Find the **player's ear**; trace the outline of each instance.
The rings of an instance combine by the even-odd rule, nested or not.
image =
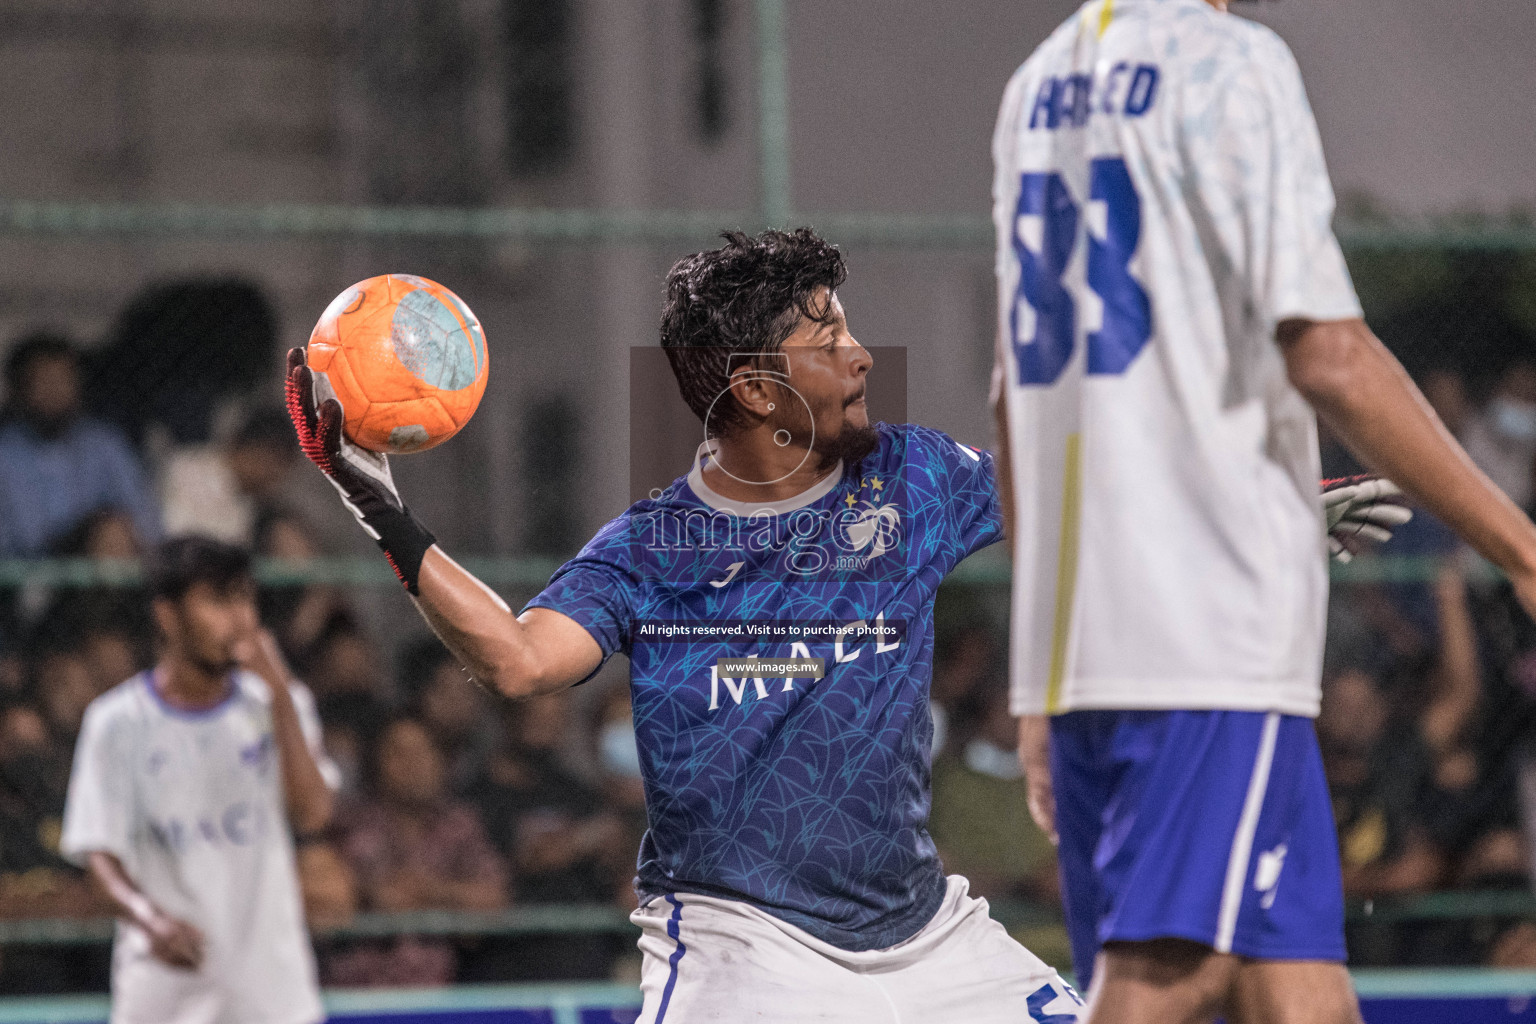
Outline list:
[[[772,380],[765,376],[760,369],[751,365],[744,365],[735,369],[730,378],[730,391],[739,404],[749,412],[761,418],[765,418],[772,412],[776,402],[771,386]]]

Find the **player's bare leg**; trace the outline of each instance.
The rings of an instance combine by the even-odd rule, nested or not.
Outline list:
[[[1238,961],[1234,956],[1216,953],[1202,944],[1176,939],[1160,939],[1143,942],[1115,942],[1106,944],[1097,959],[1084,1024],[1207,1024],[1223,1011],[1237,975]]]
[[[1107,944],[1097,961],[1095,982],[1089,997],[1084,1024],[1206,1024],[1223,1015],[1228,1024],[1361,1024],[1356,998],[1346,970],[1341,964],[1319,961],[1258,961],[1217,953],[1200,944],[1166,938],[1149,942]]]
[[[1357,1001],[1347,970],[1342,964],[1319,961],[1269,961],[1243,960],[1238,967],[1227,1017],[1228,1024],[1362,1024]]]

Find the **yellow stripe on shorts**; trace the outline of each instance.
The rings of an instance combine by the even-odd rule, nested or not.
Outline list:
[[[1061,690],[1066,668],[1077,577],[1081,508],[1081,434],[1075,433],[1067,437],[1063,486],[1062,509],[1051,659],[1046,699],[1046,712],[1052,715],[1059,710]]]

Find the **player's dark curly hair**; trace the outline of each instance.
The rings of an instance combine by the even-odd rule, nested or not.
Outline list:
[[[248,550],[204,536],[192,534],[168,538],[152,552],[145,567],[150,597],[178,601],[197,584],[207,584],[217,592],[228,592],[232,587],[252,582],[252,559]]]
[[[667,298],[661,322],[661,339],[685,403],[704,422],[714,401],[728,388],[730,372],[741,365],[741,353],[759,354],[777,351],[803,317],[822,323],[830,319],[830,309],[818,307],[812,302],[819,287],[834,291],[846,281],[847,271],[842,254],[807,226],[792,231],[768,230],[754,237],[739,231],[724,232],[725,246],[679,259],[667,276]],[[719,437],[747,423],[745,411],[730,397],[716,405],[709,426]]]

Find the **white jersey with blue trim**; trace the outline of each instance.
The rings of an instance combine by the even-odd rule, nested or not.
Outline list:
[[[94,700],[87,710],[76,747],[63,822],[62,853],[79,863],[95,850],[115,855],[142,891],[163,910],[196,926],[205,935],[204,963],[195,971],[172,968],[151,957],[148,935],[120,921],[112,954],[113,1024],[307,1024],[324,1019],[313,955],[305,925],[266,684],[248,672],[236,671],[226,700],[207,710],[190,712],[167,705],[155,689],[150,672],[138,674]],[[310,691],[295,683],[291,689],[303,731],[329,782],[335,781],[336,768],[320,754],[320,723]]]
[[[1014,713],[1173,708],[1317,712],[1327,584],[1315,418],[1287,377],[1275,327],[1287,318],[1327,321],[1362,315],[1331,224],[1334,200],[1316,127],[1293,55],[1272,31],[1196,0],[1092,0],[1048,38],[1014,75],[1004,97],[994,142],[1000,341],[996,386],[1006,389],[1015,503],[1012,681]]]

